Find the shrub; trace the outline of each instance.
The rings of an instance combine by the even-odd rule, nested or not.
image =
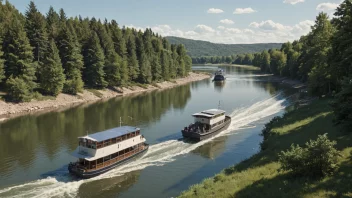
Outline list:
[[[260,144],[261,150],[265,150],[266,149],[268,145],[267,145],[266,141],[271,134],[271,131],[274,124],[280,121],[281,118],[278,116],[277,116],[273,118],[269,123],[265,124],[264,128],[262,130],[261,135],[263,136],[263,140]]]
[[[15,77],[17,78],[10,77],[6,82],[6,84],[8,96],[11,101],[18,102],[25,102],[30,101],[30,100],[32,96],[31,94],[29,85],[21,78]]]
[[[334,141],[330,141],[326,134],[318,136],[317,140],[311,140],[305,144],[305,147],[303,148],[299,146],[291,145],[291,149],[287,151],[282,151],[279,155],[279,162],[281,163],[282,169],[288,171],[292,171],[296,175],[306,176],[313,177],[323,177],[328,175],[334,172],[337,168],[337,164],[339,153],[334,147],[337,143]]]

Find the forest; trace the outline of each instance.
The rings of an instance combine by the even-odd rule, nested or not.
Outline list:
[[[203,58],[211,58],[211,56],[220,56],[220,58],[223,56],[228,56],[246,53],[252,53],[259,52],[266,49],[277,48],[281,47],[282,43],[266,43],[244,44],[228,44],[212,43],[207,41],[187,39],[178,37],[169,36],[165,38],[172,44],[183,44],[187,50],[187,54],[191,56],[194,60]],[[204,64],[204,62],[192,62],[195,64]]]
[[[309,92],[314,95],[321,96],[326,95],[335,96],[335,101],[331,105],[334,109],[336,119],[335,122],[344,125],[350,132],[352,127],[352,41],[351,37],[352,27],[352,0],[344,0],[336,10],[331,20],[326,13],[320,13],[316,18],[315,23],[308,34],[293,42],[288,42],[283,44],[280,50],[275,49],[265,50],[260,53],[237,55],[233,63],[238,64],[253,65],[261,68],[261,71],[271,73],[275,75],[299,80],[307,83]]]
[[[67,17],[63,8],[56,12],[52,6],[45,15],[39,12],[33,1],[30,2],[25,13],[20,13],[11,3],[0,0],[0,92],[7,93],[4,99],[15,102],[29,101],[39,95],[56,96],[60,93],[76,94],[86,88],[102,89],[108,87],[123,86],[137,84],[148,84],[154,82],[159,82],[186,76],[191,70],[192,59],[186,54],[185,46],[171,44],[164,38],[148,29],[143,31],[125,27],[121,28],[115,20],[108,21],[107,18],[103,21],[95,18]]]

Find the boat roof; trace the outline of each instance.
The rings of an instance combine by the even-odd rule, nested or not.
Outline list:
[[[208,109],[210,110],[206,110],[198,113],[196,113],[191,116],[203,116],[208,117],[210,118],[215,116],[219,114],[225,113],[225,111],[224,110],[216,109]]]
[[[138,128],[130,126],[121,126],[123,127],[119,127],[110,129],[100,132],[92,134],[87,135],[87,136],[80,137],[78,138],[90,139],[90,140],[99,142],[102,141],[117,137],[130,133],[141,129],[139,128]]]

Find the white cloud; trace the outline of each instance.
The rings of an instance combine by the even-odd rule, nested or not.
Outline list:
[[[286,26],[285,26],[279,23],[275,23],[274,21],[270,20],[265,20],[267,21],[263,21],[259,23],[258,22],[254,22],[250,23],[250,25],[248,26],[255,28],[259,28],[265,30],[284,30],[290,27]]]
[[[225,31],[225,32],[230,33],[232,33],[237,34],[243,32],[239,29],[235,28],[227,28]]]
[[[224,20],[220,20],[220,23],[227,24],[233,24],[235,23],[231,20],[227,19],[222,19]]]
[[[291,26],[278,23],[271,20],[267,20],[260,22],[255,22],[251,23],[249,28],[227,28],[223,26],[219,26],[215,29],[206,25],[201,24],[196,26],[192,29],[182,30],[175,28],[175,29],[169,25],[156,25],[151,28],[153,31],[163,36],[175,36],[187,38],[191,39],[202,40],[208,41],[216,43],[225,43],[229,44],[240,43],[258,43],[281,42],[293,41],[294,40],[299,39],[300,36],[305,35],[311,30],[311,27],[314,23],[314,21],[307,20],[303,21]],[[141,28],[139,26],[138,29],[144,30],[146,27]],[[130,27],[135,27],[131,25]]]
[[[224,30],[226,28],[223,26],[218,26],[217,28],[221,30]]]
[[[212,8],[208,9],[207,13],[216,14],[223,13],[224,11],[220,9],[215,8]]]
[[[323,3],[319,4],[316,8],[316,10],[323,11],[325,12],[335,10],[339,5],[340,4],[332,3]]]
[[[247,14],[257,12],[257,11],[249,7],[250,8],[236,8],[234,12],[232,13],[235,14]]]
[[[297,24],[293,26],[293,30],[292,31],[297,33],[304,32],[309,32],[311,30],[311,26],[313,26],[314,25],[314,21],[309,20],[305,20],[305,21],[300,22]]]
[[[294,5],[298,3],[302,3],[306,1],[304,0],[284,0],[283,3]]]
[[[214,32],[216,31],[212,28],[208,26],[204,25],[197,25],[195,29],[196,32],[201,33],[205,33]]]
[[[198,33],[194,31],[189,31],[185,32],[185,35],[188,36],[194,36],[198,35]]]

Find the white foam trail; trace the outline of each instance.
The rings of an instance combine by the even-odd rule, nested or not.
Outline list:
[[[69,181],[69,177],[66,175],[60,176],[63,178],[54,178],[50,177],[21,185],[7,188],[0,190],[0,197],[76,197],[80,184],[97,180],[119,176],[131,171],[140,170],[150,166],[161,166],[169,162],[174,161],[176,156],[185,154],[210,141],[216,137],[193,144],[189,144],[182,141],[172,140],[153,145],[151,145],[148,151],[143,157],[124,165],[118,167],[100,176],[85,180],[73,181]],[[227,130],[219,134],[218,136],[223,136],[230,135],[233,131],[242,129],[240,127],[247,127],[252,123],[261,119],[275,114],[279,112],[284,108],[283,104],[284,100],[277,100],[277,95],[273,97],[256,103],[247,108],[243,107],[235,110],[230,114],[232,120],[231,124]]]

